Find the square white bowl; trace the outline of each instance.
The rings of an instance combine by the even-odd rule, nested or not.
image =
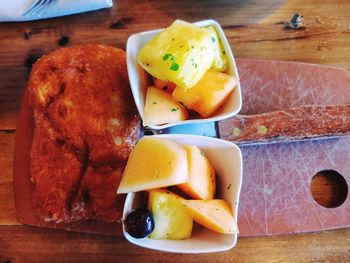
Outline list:
[[[236,222],[238,217],[238,211],[239,199],[242,181],[242,159],[241,152],[238,146],[230,142],[219,139],[202,136],[173,134],[154,135],[153,136],[166,139],[182,144],[190,144],[198,146],[205,154],[211,162],[217,173],[217,188],[218,192],[216,198],[220,198],[226,200],[231,206]],[[190,239],[182,240],[155,240],[148,238],[137,239],[130,236],[125,230],[123,224],[123,232],[126,239],[133,244],[143,247],[162,251],[180,253],[203,253],[216,252],[228,250],[234,247],[237,241],[237,234],[222,234],[211,231],[204,228],[194,228]],[[145,201],[143,195],[139,193],[129,193],[126,199],[123,212],[123,220],[125,220],[126,216],[133,210],[141,206]]]
[[[157,30],[147,31],[132,35],[128,38],[126,50],[127,54],[127,66],[130,84],[137,109],[143,121],[144,118],[144,108],[147,88],[151,85],[151,80],[150,76],[138,63],[137,56],[141,48],[151,40],[155,35],[164,30],[165,29],[159,29]],[[225,52],[229,62],[228,74],[233,75],[237,78],[238,82],[234,90],[229,96],[222,107],[212,116],[208,118],[191,119],[167,124],[148,126],[152,129],[158,130],[181,124],[210,122],[217,121],[231,117],[235,115],[240,111],[242,104],[241,88],[237,68],[232,51],[225,35],[219,23],[214,20],[206,20],[193,23],[198,26],[214,26],[221,40]]]

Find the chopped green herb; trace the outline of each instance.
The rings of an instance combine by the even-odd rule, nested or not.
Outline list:
[[[191,46],[192,49],[194,49],[194,46]]]
[[[195,68],[197,68],[198,64],[196,62],[195,64]]]
[[[182,45],[180,46],[178,47],[181,48],[184,46]]]
[[[152,104],[156,104],[158,103],[154,101]]]
[[[225,50],[223,50],[222,53],[225,54],[226,54]]]
[[[174,39],[176,38],[172,38],[172,41],[176,40]]]
[[[163,61],[166,61],[169,57],[173,57],[172,56],[171,54],[165,54],[163,57]]]
[[[176,112],[179,108],[172,108],[171,110],[172,112]]]
[[[176,71],[179,69],[179,65],[176,62],[176,60],[174,56],[170,54],[169,55],[168,53],[163,56],[163,61],[167,61],[170,57],[170,61],[172,62],[170,69],[171,70]]]
[[[214,44],[216,40],[215,37],[212,37],[211,39]]]
[[[176,71],[179,69],[179,65],[175,62],[173,62],[170,68],[171,70]]]
[[[204,152],[200,151],[200,153],[204,158],[205,156]]]

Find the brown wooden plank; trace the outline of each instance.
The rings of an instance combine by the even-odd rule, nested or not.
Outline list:
[[[35,22],[15,23],[0,23],[0,129],[15,129],[17,115],[23,90],[26,84],[31,64],[36,58],[65,44],[70,45],[89,43],[102,43],[125,48],[127,37],[133,33],[165,26],[177,18],[193,21],[210,18],[218,20],[224,28],[236,56],[243,58],[255,58],[300,61],[334,65],[350,69],[350,23],[350,2],[345,0],[329,1],[324,0],[322,4],[315,0],[306,2],[299,0],[286,3],[280,0],[255,2],[251,1],[217,1],[214,6],[211,1],[190,2],[184,1],[140,1],[119,1],[113,8],[84,14]],[[304,17],[305,29],[296,31],[283,29],[283,23],[290,19],[297,9]],[[62,42],[62,37],[66,37]]]
[[[59,42],[64,35],[70,39],[67,45],[86,43],[104,43],[124,48],[127,37],[132,33],[165,26],[178,17],[192,22],[210,17],[216,19],[222,24],[237,57],[300,61],[333,65],[350,69],[350,1],[344,0],[300,1],[267,0],[255,1],[250,0],[228,1],[192,1],[181,0],[157,1],[153,0],[139,1],[132,0],[128,1],[118,0],[116,5],[111,9],[37,22],[17,23],[0,23],[0,130],[15,129],[21,96],[28,77],[30,63],[38,56],[60,47]],[[167,254],[135,247],[120,237],[109,237],[65,232],[21,226],[0,226],[0,260],[15,262],[140,262],[149,261],[208,262],[350,262],[350,230],[327,231],[322,233],[276,237],[240,238],[236,248],[228,252],[203,255],[191,255]],[[12,187],[12,167],[14,134],[0,132],[0,224],[16,224]],[[283,30],[283,25],[296,11],[304,16],[305,29],[296,31]]]
[[[0,169],[1,167],[0,176],[0,225],[14,225],[19,224],[16,218],[15,211],[14,199],[13,188],[13,154],[15,133],[0,132]]]
[[[287,236],[252,238],[239,238],[238,245],[230,251],[218,253],[204,254],[170,254],[141,248],[128,243],[122,236],[114,237],[76,233],[54,230],[47,230],[26,226],[0,226],[0,255],[1,263],[8,259],[12,262],[28,262],[29,257],[31,262],[232,262],[348,262],[350,258],[350,244],[349,239],[350,229],[320,232],[318,233]]]

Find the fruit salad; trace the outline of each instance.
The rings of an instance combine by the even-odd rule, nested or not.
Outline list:
[[[194,225],[198,224],[212,231],[224,234],[231,234],[238,233],[238,228],[231,208],[227,201],[217,198],[216,187],[217,174],[212,164],[203,151],[195,145],[181,145],[173,141],[153,136],[146,136],[140,140],[131,153],[117,192],[124,193],[144,191],[148,196],[147,207],[141,207],[132,212],[125,218],[124,225],[126,230],[132,237],[143,238],[147,236],[152,239],[169,239],[176,240],[187,239],[191,237]]]
[[[237,78],[233,75],[228,74],[229,64],[228,59],[220,38],[214,26],[199,27],[190,23],[180,20],[175,20],[171,25],[151,39],[147,44],[142,47],[138,54],[138,62],[143,69],[153,77],[153,84],[147,89],[143,121],[145,126],[150,126],[183,121],[193,117],[206,118],[214,115],[225,102],[234,89],[238,82]]]

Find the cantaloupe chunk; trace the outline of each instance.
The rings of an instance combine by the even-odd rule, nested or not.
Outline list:
[[[194,87],[187,89],[177,86],[172,94],[175,99],[176,100],[183,103],[187,108],[194,110],[204,117],[206,117],[210,115],[221,106],[237,84],[237,79],[233,76],[224,73],[212,71],[208,71],[204,76]]]
[[[177,85],[169,81],[165,81],[155,78],[153,78],[153,82],[155,87],[157,87],[157,88],[167,92],[171,94],[174,90],[176,86]]]
[[[178,102],[174,100],[172,96],[168,93],[153,86],[150,86],[147,91],[144,111],[144,115],[143,124],[146,126],[157,125],[176,122],[188,119],[188,112],[186,108]]]
[[[169,140],[153,137],[149,137],[145,136],[139,141],[132,151],[130,155],[120,183],[117,193],[122,193],[135,192],[150,189],[170,186],[188,182],[188,166],[186,150],[178,144]]]
[[[227,202],[221,199],[216,199],[212,200],[182,200],[182,202],[185,206],[187,208],[187,212],[192,216],[193,220],[206,228],[219,233],[228,234],[238,233],[238,229],[237,224],[234,218],[232,210]]]
[[[138,58],[139,64],[149,73],[153,76],[161,80],[168,80],[182,87],[189,88],[196,84],[203,76],[206,71],[212,66],[214,57],[214,44],[212,41],[210,31],[206,28],[201,28],[185,21],[177,20],[163,31],[158,34],[139,50]]]
[[[193,221],[191,217],[187,212],[182,202],[183,198],[169,191],[159,189],[149,190],[149,198],[148,207],[152,214],[154,220],[155,226],[154,230],[149,237],[152,239],[183,239],[190,238],[192,231]]]
[[[205,155],[197,146],[191,145],[185,145],[184,147],[187,152],[189,171],[189,182],[176,186],[185,193],[194,199],[205,199],[203,200],[213,199],[215,194],[216,180],[216,174],[214,169],[212,165],[208,159]]]

